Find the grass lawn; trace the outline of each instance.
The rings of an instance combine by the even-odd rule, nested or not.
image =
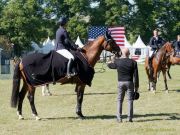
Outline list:
[[[127,135],[176,135],[180,134],[180,66],[174,66],[171,70],[172,80],[167,79],[170,92],[168,94],[163,91],[164,85],[162,74],[157,84],[157,93],[154,94],[147,91],[147,79],[143,65],[138,65],[140,78],[140,99],[134,102],[134,122],[130,123],[126,122],[127,114],[127,101],[125,98],[123,109],[124,118],[122,123],[117,123],[115,115],[116,115],[117,82],[117,77],[116,70],[111,70],[107,68],[104,73],[96,73],[91,87],[86,87],[82,110],[87,119],[81,120],[77,119],[75,112],[76,100],[76,96],[74,90],[74,85],[50,85],[51,92],[53,93],[53,96],[41,96],[41,88],[37,88],[36,92],[35,101],[36,107],[40,117],[43,119],[39,121],[35,121],[31,114],[30,106],[26,97],[23,106],[23,112],[24,120],[18,120],[16,113],[16,109],[10,108],[10,98],[11,94],[12,80],[0,80],[0,135]],[[97,64],[96,71],[99,70],[97,66],[101,67],[101,64]]]

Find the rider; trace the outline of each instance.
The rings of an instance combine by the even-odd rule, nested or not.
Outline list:
[[[158,34],[158,30],[156,28],[153,32],[153,37],[151,37],[149,44],[149,45],[151,48],[149,56],[149,62],[151,63],[153,57],[156,52],[163,46],[165,42]]]
[[[74,57],[70,52],[70,50],[77,50],[78,48],[78,46],[74,44],[72,40],[71,40],[67,31],[66,32],[66,28],[68,20],[65,16],[64,16],[60,17],[60,18],[57,23],[59,26],[59,27],[56,32],[56,43],[55,48],[56,52],[62,55],[69,60],[67,66],[67,77],[69,78],[76,75],[77,73],[75,69],[75,68],[72,67],[74,61]]]
[[[175,50],[175,54],[178,55],[180,55],[180,35],[177,35],[177,39],[173,44]]]

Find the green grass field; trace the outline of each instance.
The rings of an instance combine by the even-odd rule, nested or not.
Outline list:
[[[180,134],[180,75],[179,66],[174,66],[171,70],[172,80],[167,79],[170,92],[168,94],[163,91],[164,85],[162,74],[157,85],[157,92],[155,95],[147,91],[147,79],[143,65],[139,65],[140,85],[140,99],[134,102],[134,122],[130,123],[126,122],[127,112],[127,101],[125,98],[123,109],[124,118],[122,123],[117,123],[115,115],[116,115],[117,82],[116,70],[111,70],[107,68],[105,73],[96,73],[91,87],[86,87],[82,111],[86,118],[85,120],[78,120],[75,113],[76,97],[74,90],[74,85],[62,85],[57,84],[54,86],[50,85],[51,92],[53,93],[53,96],[41,96],[41,89],[37,87],[35,101],[36,107],[40,117],[43,119],[39,121],[35,121],[31,114],[30,106],[26,97],[24,101],[23,112],[24,120],[18,120],[16,113],[16,109],[10,108],[10,98],[11,94],[12,80],[0,80],[0,135],[127,135],[176,135]],[[102,66],[99,63],[98,67]]]

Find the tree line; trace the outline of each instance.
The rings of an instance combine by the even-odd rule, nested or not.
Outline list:
[[[14,45],[15,53],[16,55],[20,55],[21,51],[25,50],[30,49],[30,44],[32,40],[39,44],[47,38],[48,36],[52,39],[54,39],[56,30],[58,27],[56,23],[60,16],[65,15],[69,18],[68,29],[71,37],[75,40],[79,35],[83,39],[87,40],[88,30],[88,26],[124,26],[126,31],[126,35],[130,42],[134,42],[139,34],[143,40],[147,44],[152,34],[153,29],[158,28],[160,31],[163,38],[170,41],[175,39],[177,34],[179,34],[180,22],[179,20],[180,16],[180,0],[134,0],[130,2],[129,0],[0,0],[0,47],[7,48]]]

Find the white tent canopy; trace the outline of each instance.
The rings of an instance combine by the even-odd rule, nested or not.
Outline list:
[[[49,37],[43,42],[43,45],[40,49],[39,45],[32,41],[31,44],[31,45],[34,49],[34,51],[28,53],[38,52],[43,53],[45,53],[45,54],[50,52],[50,51],[54,49],[55,42],[54,44],[55,41],[53,40],[51,41]]]
[[[132,51],[132,58],[137,58],[136,61],[139,62],[143,62],[145,59],[147,51],[147,47],[143,42],[140,36],[141,35],[139,35],[136,41],[133,45],[132,48],[133,46]],[[138,59],[137,57],[138,55]]]
[[[75,44],[79,46],[81,48],[84,46],[80,39],[80,37],[78,36],[76,41]]]
[[[141,35],[139,35],[136,41],[133,45],[133,48],[146,48],[146,46],[143,42],[140,36]]]

